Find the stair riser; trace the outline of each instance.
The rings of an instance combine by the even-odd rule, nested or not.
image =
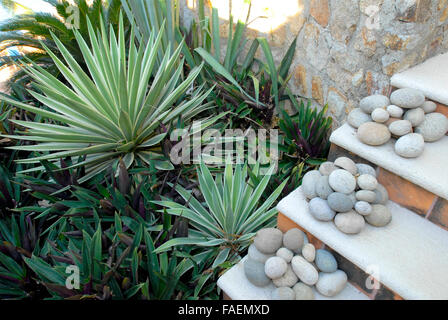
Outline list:
[[[361,269],[318,239],[306,230],[284,215],[280,211],[277,218],[277,226],[283,233],[293,228],[297,228],[305,232],[310,242],[318,249],[324,248],[332,253],[335,257],[338,263],[339,268],[345,272],[346,272],[350,283],[366,295],[373,300],[403,300],[403,298],[382,284],[380,286],[377,290],[366,288],[366,281],[369,277],[369,275]]]
[[[378,181],[387,189],[389,195],[389,199],[418,214],[424,218],[445,229],[448,230],[448,201],[412,183],[393,173],[375,165],[368,161],[332,143],[330,150],[328,161],[333,161],[337,158],[343,156],[348,157],[358,163],[365,163],[377,168]]]

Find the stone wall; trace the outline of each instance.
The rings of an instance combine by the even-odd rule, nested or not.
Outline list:
[[[343,122],[349,111],[356,107],[360,99],[367,95],[376,93],[389,94],[389,79],[395,73],[420,63],[432,56],[448,51],[448,0],[281,0],[272,1],[260,0],[251,0],[254,8],[258,2],[264,11],[263,18],[257,18],[261,13],[253,8],[248,21],[256,20],[249,25],[248,38],[263,36],[268,38],[276,58],[279,62],[296,34],[298,38],[295,58],[291,70],[293,74],[290,85],[294,92],[304,97],[311,98],[320,106],[327,104],[337,127]],[[224,18],[221,22],[221,35],[226,36],[229,22]],[[270,30],[266,30],[266,24],[277,22]],[[222,3],[229,0],[211,0],[212,4]],[[285,6],[291,8],[291,13],[285,13]]]

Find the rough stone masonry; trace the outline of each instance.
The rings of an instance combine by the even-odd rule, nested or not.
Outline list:
[[[275,59],[279,62],[295,36],[298,38],[295,58],[290,71],[294,74],[289,84],[296,94],[313,99],[316,104],[322,106],[328,103],[330,112],[334,119],[334,128],[342,124],[349,112],[358,105],[362,97],[378,93],[387,95],[389,91],[389,79],[393,74],[420,63],[433,56],[448,51],[448,0],[276,0],[269,2],[271,6],[284,6],[292,5],[301,9],[295,15],[286,17],[284,22],[267,33],[249,28],[246,36],[251,39],[260,36],[268,37]],[[278,19],[274,7],[261,19]],[[225,37],[229,26],[224,18],[221,22],[221,35]],[[252,0],[253,3],[259,1],[269,3],[264,0]],[[250,16],[249,22],[258,17]]]

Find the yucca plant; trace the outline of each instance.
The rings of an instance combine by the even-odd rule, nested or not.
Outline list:
[[[41,67],[35,64],[25,68],[36,82],[36,86],[44,93],[30,91],[31,95],[50,109],[37,108],[3,96],[3,100],[13,105],[41,116],[49,121],[45,123],[13,120],[13,122],[28,129],[19,135],[6,135],[10,138],[35,141],[38,145],[10,147],[19,150],[30,150],[46,153],[30,159],[21,159],[20,163],[37,163],[43,160],[48,160],[56,163],[58,159],[68,157],[73,159],[73,167],[85,167],[86,175],[79,179],[80,183],[109,168],[121,157],[128,168],[136,162],[143,164],[153,163],[158,169],[169,170],[174,166],[160,153],[160,143],[167,134],[167,126],[174,120],[188,121],[203,111],[213,107],[213,103],[202,104],[210,91],[203,92],[201,87],[194,90],[188,100],[184,94],[192,86],[202,67],[201,65],[191,71],[184,81],[179,81],[182,70],[182,62],[176,69],[180,56],[180,47],[166,51],[161,65],[156,70],[155,62],[161,43],[161,34],[152,33],[147,45],[137,48],[132,34],[129,46],[125,43],[123,21],[121,18],[118,38],[112,28],[107,33],[105,26],[101,23],[101,35],[97,33],[88,19],[88,25],[91,49],[76,29],[74,33],[90,72],[86,73],[74,59],[68,50],[56,36],[54,40],[65,60],[66,65],[48,48],[44,45],[48,53],[71,86],[66,85]],[[213,123],[213,119],[203,125]],[[35,170],[41,170],[42,166]]]
[[[274,226],[276,209],[271,207],[279,196],[287,181],[280,184],[276,189],[264,202],[260,201],[273,172],[275,167],[270,168],[266,175],[262,178],[259,184],[254,185],[248,175],[249,165],[236,164],[234,170],[231,162],[227,162],[224,172],[217,174],[215,180],[205,164],[201,163],[198,168],[198,174],[199,187],[205,202],[194,197],[192,193],[178,184],[175,188],[185,201],[185,206],[167,199],[154,202],[164,207],[167,213],[188,219],[191,226],[188,237],[176,238],[168,241],[156,249],[156,252],[161,252],[174,246],[185,245],[191,245],[214,248],[212,269],[227,261],[235,261],[239,258],[239,254],[249,245],[252,238],[259,229],[265,226]],[[261,176],[259,169],[259,163],[252,168],[252,175]]]
[[[24,55],[54,75],[59,75],[59,71],[43,45],[51,49],[59,58],[63,57],[52,37],[52,33],[56,35],[83,69],[87,69],[82,54],[75,37],[75,28],[84,38],[88,38],[87,18],[91,21],[93,25],[98,26],[101,20],[108,28],[110,24],[117,30],[121,4],[121,0],[95,0],[90,3],[86,0],[77,0],[73,1],[63,0],[43,0],[51,5],[55,13],[39,12],[28,12],[24,14],[16,14],[0,24],[0,54],[15,47],[28,49],[24,54],[10,55],[3,55],[0,63],[10,65],[19,61]],[[26,72],[19,69],[9,81],[10,86],[19,81],[23,85],[29,84],[32,79]],[[11,0],[1,0],[1,2],[10,6],[16,3]]]

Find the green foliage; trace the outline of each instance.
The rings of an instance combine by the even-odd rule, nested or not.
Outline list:
[[[25,14],[16,15],[0,24],[0,54],[15,47],[24,47],[35,50],[24,54],[27,58],[40,65],[53,75],[58,76],[60,72],[46,50],[45,46],[51,49],[57,57],[61,59],[62,55],[53,39],[52,34],[56,35],[83,69],[86,69],[81,50],[76,40],[75,29],[86,39],[88,36],[87,20],[97,27],[102,23],[107,26],[111,25],[118,29],[118,20],[121,7],[121,0],[112,0],[106,1],[96,0],[89,6],[86,0],[76,0],[74,4],[67,0],[46,0],[54,9],[57,15],[40,12],[32,12]],[[19,82],[23,85],[29,84],[32,79],[26,72],[20,70],[11,78],[9,85]],[[20,60],[24,56],[21,54],[11,57],[7,55],[0,62],[0,63],[10,65]]]
[[[86,167],[86,175],[78,181],[85,181],[102,171],[109,169],[116,160],[122,157],[128,169],[134,162],[147,164],[154,162],[157,169],[168,170],[174,167],[160,152],[160,143],[168,133],[161,125],[168,125],[176,119],[186,122],[201,112],[212,107],[211,103],[201,104],[210,92],[203,93],[201,86],[193,92],[190,99],[185,99],[185,93],[190,87],[200,71],[201,66],[193,70],[184,81],[179,81],[182,65],[175,68],[176,63],[179,59],[180,50],[166,52],[158,69],[154,68],[161,39],[161,33],[156,37],[154,32],[146,45],[137,49],[132,35],[127,52],[124,37],[124,30],[122,20],[118,37],[111,28],[108,36],[104,26],[98,36],[88,20],[91,49],[78,31],[74,32],[89,70],[88,75],[83,71],[64,45],[55,37],[55,41],[66,62],[66,65],[47,48],[48,53],[72,87],[66,85],[37,65],[27,68],[44,95],[30,90],[33,96],[51,110],[36,108],[4,96],[4,101],[53,121],[55,123],[42,123],[15,120],[11,122],[29,129],[21,135],[8,135],[9,138],[41,142],[37,145],[10,147],[19,150],[31,150],[48,153],[34,158],[20,160],[19,163],[37,163],[43,160],[56,161],[60,158],[71,157],[80,159],[72,161],[74,167]]]
[[[155,201],[155,203],[167,208],[165,212],[188,219],[191,227],[187,237],[174,238],[157,248],[156,252],[161,252],[175,246],[184,245],[191,245],[214,248],[214,259],[212,267],[216,267],[227,261],[236,261],[240,254],[249,244],[256,231],[264,226],[271,225],[276,222],[272,219],[276,213],[276,209],[271,207],[280,194],[287,181],[279,185],[266,201],[259,203],[275,167],[271,167],[258,184],[252,185],[248,179],[248,165],[236,165],[234,171],[231,164],[227,163],[223,174],[217,174],[215,180],[206,166],[202,162],[198,169],[199,188],[205,201],[204,205],[189,191],[179,185],[174,187],[187,204],[183,205],[163,198],[163,201]],[[252,169],[252,174],[258,177],[261,176],[258,164]]]

